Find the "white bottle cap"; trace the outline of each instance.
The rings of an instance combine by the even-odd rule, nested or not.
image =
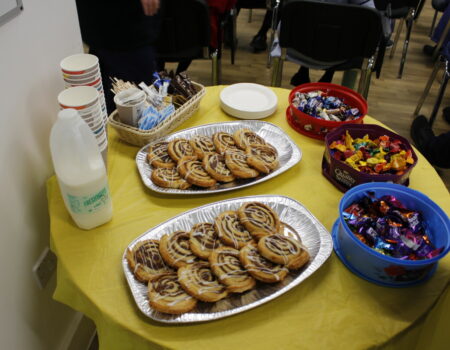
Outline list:
[[[77,110],[69,108],[70,109],[64,109],[60,111],[59,110],[58,117],[59,119],[66,120],[70,120],[79,116]]]

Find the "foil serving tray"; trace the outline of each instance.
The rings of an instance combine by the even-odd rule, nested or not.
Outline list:
[[[246,187],[266,181],[286,171],[300,161],[302,157],[302,152],[298,147],[282,129],[275,125],[267,122],[257,121],[235,121],[229,122],[207,124],[183,130],[159,139],[145,146],[139,150],[136,156],[136,162],[142,180],[146,187],[156,192],[167,194],[207,194],[228,191]],[[237,129],[247,128],[255,132],[267,142],[274,146],[278,150],[280,166],[271,173],[259,176],[253,179],[241,179],[228,183],[219,183],[211,188],[205,188],[195,187],[183,190],[179,189],[163,188],[153,183],[150,178],[152,172],[152,168],[147,160],[147,155],[149,147],[154,143],[164,141],[170,141],[177,138],[184,138],[189,139],[197,135],[211,136],[215,133],[221,131],[233,134]]]
[[[143,314],[156,321],[165,323],[178,324],[208,321],[219,319],[249,310],[278,297],[301,283],[319,269],[324,262],[329,258],[333,248],[331,235],[319,221],[299,202],[288,197],[272,195],[241,197],[213,203],[190,210],[172,218],[149,230],[131,242],[125,251],[122,258],[122,265],[129,287],[137,306]],[[138,281],[134,276],[128,265],[126,257],[127,249],[132,249],[138,242],[149,239],[159,239],[164,235],[179,230],[189,231],[194,224],[202,222],[214,222],[214,218],[222,212],[229,210],[236,210],[244,203],[254,201],[262,202],[275,210],[284,226],[284,235],[293,237],[301,241],[307,248],[310,255],[310,261],[299,270],[290,272],[283,281],[275,284],[266,284],[258,282],[256,288],[241,294],[233,294],[215,303],[198,302],[196,308],[190,312],[179,315],[172,315],[159,312],[150,308],[147,292],[147,285]]]

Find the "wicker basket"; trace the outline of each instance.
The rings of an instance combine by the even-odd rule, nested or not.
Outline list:
[[[157,139],[166,135],[176,128],[193,115],[199,107],[200,102],[205,93],[205,87],[199,83],[192,82],[198,92],[190,99],[175,111],[172,115],[168,117],[160,124],[149,130],[140,130],[137,128],[120,122],[117,110],[114,111],[108,118],[110,124],[118,133],[121,139],[135,146],[143,146]]]

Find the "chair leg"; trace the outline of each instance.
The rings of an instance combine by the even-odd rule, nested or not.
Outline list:
[[[269,48],[267,54],[267,59],[266,66],[267,68],[271,68],[272,64],[272,60],[271,51],[273,44],[274,38],[274,34],[275,33],[271,32],[269,44]]]
[[[280,57],[274,57],[273,59],[272,72],[271,82],[271,86],[276,87],[280,87],[281,85],[281,81],[283,66],[284,60]]]
[[[231,20],[231,24],[232,28],[231,32],[232,40],[230,49],[231,53],[231,64],[234,65],[235,61],[235,57],[237,45],[237,20],[236,22],[237,15],[236,10],[234,7],[230,12]]]
[[[393,46],[390,52],[390,56],[388,57],[392,58],[394,56],[395,52],[399,37],[401,33],[403,25],[404,19],[401,19],[399,24],[398,25],[397,31],[395,37]]]
[[[272,69],[271,80],[270,85],[274,87],[276,86],[276,80],[278,67],[280,63],[280,58],[278,57],[274,57],[272,60]]]
[[[438,11],[435,11],[432,22],[429,34],[430,39],[433,33],[437,17]]]
[[[267,64],[267,68],[270,68],[272,63],[271,60],[272,60],[271,51],[273,44],[275,36],[275,34],[277,30],[277,22],[280,0],[276,0],[276,2],[272,10],[272,19],[270,33],[271,31],[270,38],[270,42],[269,40],[270,45],[268,51]]]
[[[426,0],[420,0],[418,5],[416,9],[416,12],[414,18],[415,22],[418,19],[422,11],[424,4]]]
[[[419,114],[425,100],[434,81],[439,70],[441,66],[441,61],[437,60],[434,66],[434,68],[430,76],[423,92],[421,96],[414,112],[413,117],[417,116]]]
[[[411,34],[414,21],[414,11],[413,9],[406,19],[407,29],[406,35],[403,47],[403,50],[401,59],[400,66],[397,78],[400,79],[402,78],[403,71],[406,59],[407,52],[409,44],[410,36]]]
[[[440,87],[438,94],[437,100],[436,101],[431,115],[429,121],[430,126],[432,127],[436,117],[444,95],[449,78],[448,66],[448,62],[446,59],[445,64],[446,68],[444,69],[444,73],[443,80]]]
[[[365,81],[366,83],[368,65],[369,65],[368,59],[365,58],[362,64],[362,69],[361,69],[359,82],[357,92],[362,95],[365,89]]]
[[[341,81],[341,85],[349,88],[354,90],[356,81],[357,80],[358,72],[360,70],[354,69],[350,69],[343,72],[343,76]]]
[[[366,77],[364,83],[363,92],[362,96],[367,100],[368,99],[368,95],[371,82],[371,76],[374,69],[375,59],[376,58],[372,57],[368,60],[366,75]]]
[[[218,51],[216,50],[211,54],[212,70],[212,84],[213,86],[218,85],[219,81],[219,66]]]
[[[367,100],[368,99],[368,95],[371,82],[371,79],[372,71],[370,68],[366,74],[365,84],[362,96]]]

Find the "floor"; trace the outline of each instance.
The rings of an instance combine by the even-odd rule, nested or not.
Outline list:
[[[397,79],[397,75],[404,38],[404,29],[399,41],[395,54],[391,60],[387,54],[380,79],[373,77],[368,98],[369,114],[387,125],[403,136],[409,139],[409,129],[418,100],[425,86],[433,67],[433,61],[422,53],[423,45],[432,43],[428,35],[434,12],[431,7],[431,2],[426,3],[420,17],[414,24],[405,67],[402,79]],[[222,84],[230,84],[240,82],[253,82],[265,85],[270,85],[271,70],[266,67],[267,52],[254,54],[248,44],[259,29],[264,15],[264,10],[256,9],[252,11],[252,18],[249,24],[249,10],[243,9],[239,15],[237,24],[238,42],[235,64],[231,65],[229,49],[225,49],[222,61]],[[211,65],[205,60],[196,60],[190,66],[188,72],[192,79],[206,85],[211,85]],[[436,98],[442,73],[439,74],[421,111],[427,117],[431,114]],[[282,87],[290,89],[294,88],[289,83],[290,78],[298,69],[298,65],[288,62],[284,66]],[[450,128],[439,113],[434,124],[434,132],[438,134],[449,130]],[[447,188],[450,189],[450,170],[436,169],[446,184]],[[315,82],[321,75],[322,71],[312,71],[311,78]],[[447,93],[440,108],[450,105],[450,97]],[[341,73],[336,73],[333,83],[341,83]],[[166,68],[170,69],[176,67],[169,64]]]

